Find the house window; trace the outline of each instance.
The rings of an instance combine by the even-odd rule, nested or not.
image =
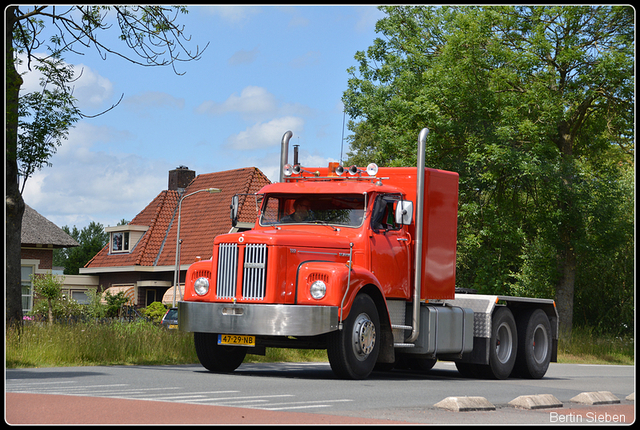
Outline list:
[[[22,296],[22,310],[24,314],[32,310],[33,302],[33,289],[32,276],[34,272],[34,266],[21,266],[21,274]]]
[[[71,298],[77,302],[79,304],[90,304],[90,299],[88,295],[86,294],[87,290],[71,290],[70,295],[71,293]]]
[[[129,241],[130,236],[128,231],[123,232],[117,232],[111,233],[111,252],[130,252]]]

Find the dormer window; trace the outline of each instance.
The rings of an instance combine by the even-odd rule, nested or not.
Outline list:
[[[105,228],[105,232],[110,233],[109,252],[110,254],[125,253],[131,252],[140,239],[148,229],[150,227],[135,225],[122,225],[118,226]]]
[[[119,232],[115,233],[111,233],[111,252],[116,252],[129,251],[129,239],[130,237],[129,232]]]

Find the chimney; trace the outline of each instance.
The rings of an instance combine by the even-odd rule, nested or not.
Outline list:
[[[191,170],[187,167],[182,165],[174,169],[169,171],[168,186],[168,190],[173,190],[177,191],[182,192],[196,176],[195,171]]]

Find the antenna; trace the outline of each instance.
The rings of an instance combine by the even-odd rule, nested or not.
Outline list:
[[[345,117],[346,115],[344,108],[343,107],[343,116],[342,133],[341,142],[340,161],[340,166],[342,166],[342,162],[344,138]]]

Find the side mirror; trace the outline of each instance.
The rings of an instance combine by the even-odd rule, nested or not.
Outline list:
[[[232,226],[235,227],[238,221],[239,201],[238,195],[234,195],[232,198],[231,207],[230,205],[231,212],[230,214]]]
[[[396,224],[401,225],[410,225],[412,221],[413,215],[413,202],[403,200],[398,202],[395,213],[395,220]]]

